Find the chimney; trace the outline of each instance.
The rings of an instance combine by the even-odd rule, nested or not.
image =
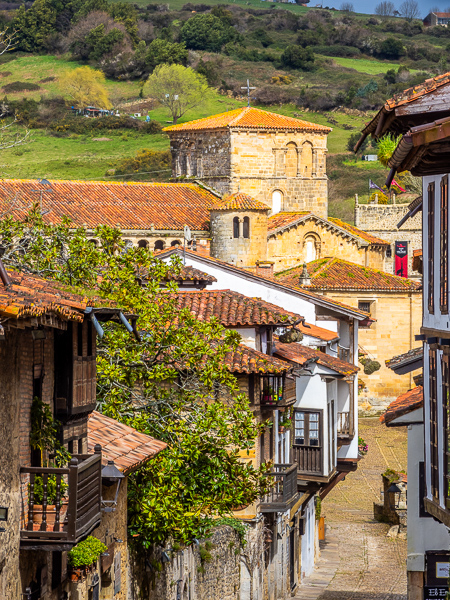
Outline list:
[[[273,277],[274,262],[270,261],[257,261],[256,264],[256,269],[255,273],[258,275],[265,277]]]
[[[303,263],[303,267],[302,272],[299,279],[299,284],[302,286],[308,286],[311,284],[311,280],[308,273],[306,263]]]

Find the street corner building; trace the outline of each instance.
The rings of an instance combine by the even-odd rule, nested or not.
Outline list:
[[[0,260],[0,433],[2,444],[0,459],[0,597],[9,600],[29,599],[56,600],[67,598],[82,600],[102,597],[129,598],[130,570],[127,540],[127,475],[164,449],[166,444],[155,440],[94,411],[96,404],[96,333],[100,323],[111,320],[119,323],[128,318],[116,307],[94,305],[64,285],[24,273],[6,270]],[[90,535],[106,549],[83,568],[72,568],[67,554]],[[54,423],[55,418],[61,423],[57,439],[53,439],[56,448],[63,448],[70,453],[69,462],[58,467],[40,436],[46,435],[45,422]],[[41,429],[36,429],[36,423],[42,423]]]

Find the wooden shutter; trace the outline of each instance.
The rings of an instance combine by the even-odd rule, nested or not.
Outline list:
[[[431,478],[431,490],[433,498],[438,501],[439,497],[439,469],[438,438],[437,413],[437,369],[436,365],[437,355],[437,351],[429,349],[429,377],[430,409],[430,456]]]
[[[431,182],[428,187],[428,309],[430,314],[434,314],[434,212],[435,190],[435,186],[434,182]]]
[[[448,314],[448,177],[447,175],[441,179],[440,192],[440,310],[442,314]]]

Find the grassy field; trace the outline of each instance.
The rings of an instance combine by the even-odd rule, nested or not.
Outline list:
[[[355,70],[361,73],[364,73],[372,75],[384,74],[389,70],[393,69],[397,71],[399,64],[367,59],[335,57],[333,57],[333,61],[337,64],[346,68]],[[418,71],[412,70],[413,73]]]

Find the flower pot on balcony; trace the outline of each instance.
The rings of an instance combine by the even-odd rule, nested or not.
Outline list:
[[[70,580],[73,582],[77,582],[82,580],[85,574],[85,572],[83,568],[79,567],[76,568],[72,567],[70,571]]]
[[[281,434],[285,433],[286,429],[286,427],[280,425],[278,428],[279,433]]]
[[[36,531],[42,530],[43,522],[43,505],[33,504],[33,530]],[[46,531],[53,531],[56,523],[56,505],[47,505],[46,516]],[[60,510],[60,528],[64,529],[67,519],[66,520],[67,515],[68,501],[62,502]]]

